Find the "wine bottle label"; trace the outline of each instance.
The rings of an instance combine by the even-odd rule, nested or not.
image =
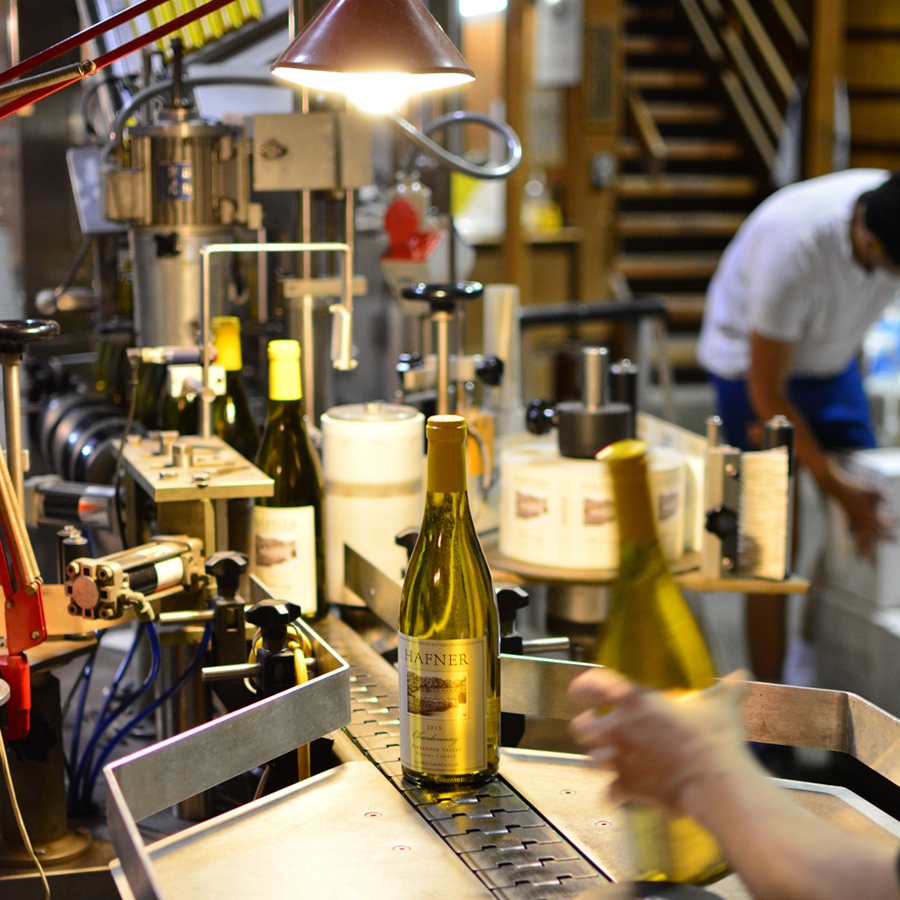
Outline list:
[[[275,598],[297,603],[304,614],[315,615],[316,609],[315,513],[313,507],[271,507],[255,506],[253,512],[253,529],[251,570],[265,585]]]
[[[455,775],[482,770],[487,766],[485,664],[488,639],[438,640],[420,639],[400,633],[398,649],[401,761],[404,766],[417,772],[440,775]]]

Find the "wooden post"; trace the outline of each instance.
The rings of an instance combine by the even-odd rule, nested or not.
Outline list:
[[[845,77],[846,0],[813,0],[810,34],[809,78],[807,96],[806,135],[804,146],[804,177],[812,177],[833,171],[834,116],[834,94],[836,85],[842,83]]]
[[[519,285],[523,304],[529,301],[528,257],[520,218],[521,200],[528,177],[528,166],[526,100],[530,77],[529,55],[528,0],[509,0],[506,16],[505,88],[507,122],[520,137],[523,147],[523,161],[506,181],[506,227],[503,245],[503,270],[505,282]]]

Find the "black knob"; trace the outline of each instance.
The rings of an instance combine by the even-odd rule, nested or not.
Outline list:
[[[530,401],[526,410],[526,428],[531,434],[542,435],[547,433],[558,424],[557,409],[550,400],[535,399]]]
[[[395,545],[405,548],[407,555],[407,560],[409,560],[418,538],[419,532],[419,526],[411,526],[398,533],[395,537]]]
[[[718,506],[706,513],[706,530],[723,540],[733,537],[738,533],[738,520],[737,513],[733,510],[726,507]]]
[[[502,583],[496,586],[496,593],[501,624],[514,621],[518,610],[528,606],[529,598],[527,591],[519,585]]]
[[[495,356],[486,356],[476,365],[476,373],[480,380],[487,385],[496,387],[501,383],[504,370],[504,361]]]
[[[246,555],[238,552],[230,551],[223,551],[212,555],[207,560],[205,566],[206,573],[216,578],[218,592],[220,596],[227,598],[233,598],[237,592],[240,578],[248,570],[248,559]]]
[[[246,619],[259,628],[264,639],[278,638],[285,634],[287,626],[301,615],[301,607],[297,604],[281,600],[267,599],[256,604],[246,612]]]
[[[474,282],[464,282],[433,284],[422,283],[402,289],[401,293],[402,297],[409,300],[424,301],[429,303],[433,312],[452,312],[457,301],[477,299],[483,297],[483,284]]]
[[[61,331],[58,322],[50,320],[27,319],[25,320],[6,320],[0,321],[0,354],[9,355],[22,355],[28,343],[56,336]]]

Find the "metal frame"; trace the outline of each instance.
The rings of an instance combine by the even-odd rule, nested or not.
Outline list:
[[[301,620],[298,624],[311,641],[320,674],[308,682],[160,742],[103,767],[106,786],[109,835],[135,900],[165,900],[152,862],[136,823],[143,819],[346,725],[351,717],[349,665]]]

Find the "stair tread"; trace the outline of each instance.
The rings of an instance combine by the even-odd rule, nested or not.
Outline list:
[[[739,158],[743,155],[743,149],[739,142],[729,139],[677,138],[663,138],[667,157],[674,160],[731,160]],[[621,157],[630,159],[639,158],[645,154],[639,144],[634,139],[624,139],[619,146],[619,153]]]
[[[641,279],[652,278],[710,278],[718,265],[720,254],[716,252],[680,252],[674,253],[623,253],[617,259],[616,269],[627,278]]]
[[[691,69],[670,69],[632,68],[626,72],[626,81],[629,87],[640,90],[653,89],[696,89],[709,87],[709,80],[707,74],[703,71]]]
[[[686,103],[659,101],[647,101],[647,108],[655,120],[661,124],[681,123],[688,124],[721,122],[726,118],[724,109],[719,105],[712,103]]]
[[[671,36],[651,34],[626,34],[623,40],[624,52],[628,55],[688,54],[693,51],[693,43],[689,38],[681,36]]]
[[[750,176],[735,175],[666,174],[658,176],[639,174],[622,174],[618,180],[618,192],[622,197],[656,197],[695,196],[750,197],[758,193],[760,189],[756,180]]]
[[[631,212],[623,211],[618,214],[617,228],[620,235],[633,236],[687,235],[691,236],[730,235],[734,233],[746,217],[739,213],[715,212]]]

